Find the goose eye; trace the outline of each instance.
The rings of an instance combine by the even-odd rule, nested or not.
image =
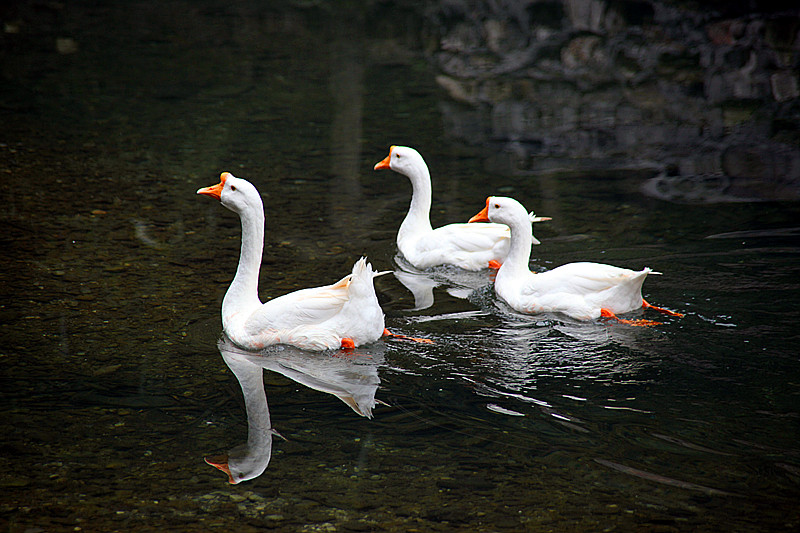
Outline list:
[[[494,204],[494,208],[497,209],[499,209],[500,208],[499,204]]]
[[[233,191],[236,191],[237,190],[236,187],[237,186],[231,185],[230,189]]]

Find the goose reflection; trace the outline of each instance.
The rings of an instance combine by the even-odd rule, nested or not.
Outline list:
[[[414,297],[415,303],[413,310],[421,310],[429,308],[434,304],[434,289],[442,284],[441,282],[434,279],[431,275],[420,272],[411,272],[399,269],[392,272],[396,279],[410,291]]]
[[[457,353],[480,353],[481,357],[474,359],[471,365],[459,369],[463,376],[469,376],[477,381],[497,385],[489,396],[523,393],[537,388],[543,381],[548,382],[578,385],[585,381],[638,380],[642,372],[656,361],[651,355],[658,352],[663,333],[654,328],[633,328],[618,324],[601,321],[587,322],[572,320],[565,316],[544,314],[534,317],[518,313],[494,299],[488,287],[475,292],[470,301],[480,309],[470,313],[454,313],[443,315],[414,317],[410,320],[424,328],[435,328],[441,331],[459,331],[457,335],[447,335],[448,350]]]
[[[630,379],[640,368],[642,361],[635,352],[644,351],[653,339],[653,334],[649,331],[638,329],[632,332],[612,324],[576,324],[563,321],[535,324],[508,320],[495,330],[495,353],[507,382],[529,385],[544,377],[567,378],[578,381],[625,377]],[[628,349],[619,350],[623,346]]]
[[[481,271],[469,271],[450,266],[443,266],[422,270],[415,268],[399,255],[394,258],[396,268],[393,273],[397,280],[410,291],[414,297],[415,303],[413,310],[420,310],[427,309],[433,306],[435,300],[434,289],[441,287],[451,296],[460,299],[467,299],[476,291],[491,284],[493,273],[487,270]]]
[[[643,182],[641,189],[644,194],[658,199],[676,203],[699,204],[750,202],[769,200],[790,200],[793,195],[783,196],[779,193],[775,194],[776,187],[769,183],[763,183],[757,179],[738,178],[720,174],[678,175],[670,175],[665,171]]]
[[[652,346],[653,332],[639,328],[623,328],[616,325],[576,323],[542,320],[535,323],[507,316],[483,335],[476,331],[475,338],[483,337],[484,357],[475,361],[473,368],[461,372],[461,376],[479,398],[487,400],[486,409],[509,417],[530,416],[545,424],[536,426],[538,431],[559,430],[553,435],[560,435],[563,428],[568,429],[573,436],[577,433],[587,435],[596,431],[598,421],[614,410],[645,412],[646,408],[634,391],[651,380],[658,360],[647,353],[646,346]],[[599,397],[594,387],[599,382],[607,386]],[[641,350],[631,348],[641,343]],[[583,391],[595,391],[589,395]]]
[[[527,316],[507,308],[509,312],[504,315],[504,325],[498,328],[497,334],[503,351],[510,353],[527,353],[540,356],[537,360],[546,359],[548,354],[552,356],[552,360],[561,362],[563,371],[578,378],[629,372],[632,368],[625,354],[641,354],[652,353],[658,350],[659,340],[663,338],[663,332],[656,328],[632,327],[603,319],[589,322],[575,320],[561,314],[547,314],[534,322]]]
[[[258,352],[245,351],[232,343],[226,336],[218,341],[218,347],[225,362],[240,384],[245,404],[248,427],[247,442],[231,449],[225,454],[205,457],[207,463],[226,473],[231,485],[256,478],[266,470],[271,458],[273,437],[279,434],[273,429],[263,380],[263,369],[274,371],[310,388],[336,396],[360,416],[372,419],[372,410],[376,403],[375,394],[380,382],[377,369],[384,359],[384,345],[376,344],[364,349],[330,352],[309,352],[285,345],[276,345]]]

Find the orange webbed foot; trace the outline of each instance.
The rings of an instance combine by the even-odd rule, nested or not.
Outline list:
[[[430,344],[434,344],[434,341],[430,339],[410,337],[405,335],[392,333],[388,329],[384,329],[383,335],[401,340],[407,340],[417,342]]]
[[[643,299],[642,301],[643,303],[642,307],[646,309],[652,309],[654,310],[670,316],[680,317],[684,317],[684,314],[672,311],[668,309],[652,305]]]
[[[490,260],[488,264],[488,268],[494,270],[498,270],[502,265],[501,263],[495,260]]]
[[[659,322],[643,319],[638,319],[634,320],[622,319],[616,316],[613,312],[605,308],[601,308],[601,317],[608,318],[627,325],[643,327],[646,326],[652,326],[662,324]]]
[[[355,344],[352,338],[342,338],[341,343],[341,349],[346,350],[351,350],[355,348]]]
[[[601,308],[601,317],[606,318],[611,318],[615,319],[617,318],[615,314],[609,310],[605,308]]]

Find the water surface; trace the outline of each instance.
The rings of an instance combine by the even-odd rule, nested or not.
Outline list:
[[[641,162],[607,165],[576,157],[575,169],[558,158],[502,172],[496,139],[475,143],[453,134],[452,96],[436,84],[437,68],[426,51],[425,11],[413,5],[377,4],[334,10],[326,3],[289,2],[275,6],[135,2],[124,9],[102,4],[54,5],[19,3],[4,34],[2,112],[2,344],[3,468],[0,522],[10,531],[276,528],[284,531],[475,530],[794,530],[800,521],[796,504],[800,491],[800,364],[797,357],[800,209],[795,197],[746,198],[728,185],[725,196],[654,194],[647,181],[671,176]],[[238,259],[239,225],[233,214],[194,192],[227,171],[254,181],[265,199],[267,230],[261,280],[261,299],[339,279],[363,253],[380,269],[394,269],[395,233],[408,205],[410,187],[402,175],[371,170],[393,143],[415,146],[427,159],[434,179],[433,225],[469,219],[492,193],[511,195],[553,222],[537,224],[532,269],[548,269],[569,261],[590,260],[663,272],[645,283],[645,299],[686,314],[682,319],[642,313],[663,323],[646,329],[605,322],[575,323],[558,316],[524,317],[509,311],[492,296],[489,273],[468,275],[444,269],[426,276],[433,303],[420,310],[412,292],[393,275],[375,280],[390,330],[435,340],[434,345],[385,340],[351,357],[378,377],[371,420],[334,397],[270,368],[263,374],[272,426],[287,440],[273,439],[269,467],[257,478],[234,486],[202,459],[245,442],[248,428],[240,385],[221,357],[219,306]]]

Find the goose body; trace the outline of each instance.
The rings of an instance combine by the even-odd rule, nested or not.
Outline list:
[[[412,185],[412,198],[408,212],[399,229],[397,236],[398,249],[404,258],[415,267],[423,270],[435,266],[448,264],[474,271],[488,268],[491,262],[503,264],[510,248],[510,232],[508,226],[493,223],[481,224],[456,223],[433,229],[430,222],[432,190],[429,170],[421,155],[411,147],[391,146],[389,155],[374,166],[375,170],[389,168],[408,177]],[[543,217],[534,217],[531,212],[527,230],[531,233],[531,223],[550,219]],[[540,243],[531,235],[530,243]]]
[[[530,271],[524,276],[519,277],[498,274],[495,281],[496,294],[511,307],[520,312],[529,314],[546,313],[562,313],[579,320],[587,320],[596,319],[603,315],[604,309],[613,314],[623,314],[643,307],[641,288],[647,276],[653,271],[649,268],[636,271],[605,264],[589,262],[576,262],[563,265],[552,270],[534,274]]]
[[[242,239],[240,257],[235,277],[225,295],[222,305],[223,330],[234,343],[246,349],[257,350],[272,344],[287,344],[309,350],[349,348],[376,341],[384,334],[384,317],[374,290],[373,278],[377,275],[364,257],[354,264],[351,273],[332,285],[299,290],[262,303],[258,296],[258,279],[263,248],[264,228],[264,211],[260,194],[250,182],[225,172],[217,185],[199,189],[196,193],[220,199],[222,205],[238,214],[242,224]]]
[[[514,199],[494,196],[487,199],[486,207],[470,220],[477,221],[489,220],[507,225],[511,232],[511,249],[506,260],[497,272],[494,286],[497,296],[518,312],[530,314],[545,313],[562,313],[577,320],[590,320],[605,316],[609,317],[652,306],[642,299],[641,288],[648,274],[655,273],[649,267],[636,271],[605,264],[586,262],[570,263],[545,272],[533,273],[529,270],[530,248],[527,214],[523,206]],[[655,308],[670,314],[678,314],[659,308]]]

